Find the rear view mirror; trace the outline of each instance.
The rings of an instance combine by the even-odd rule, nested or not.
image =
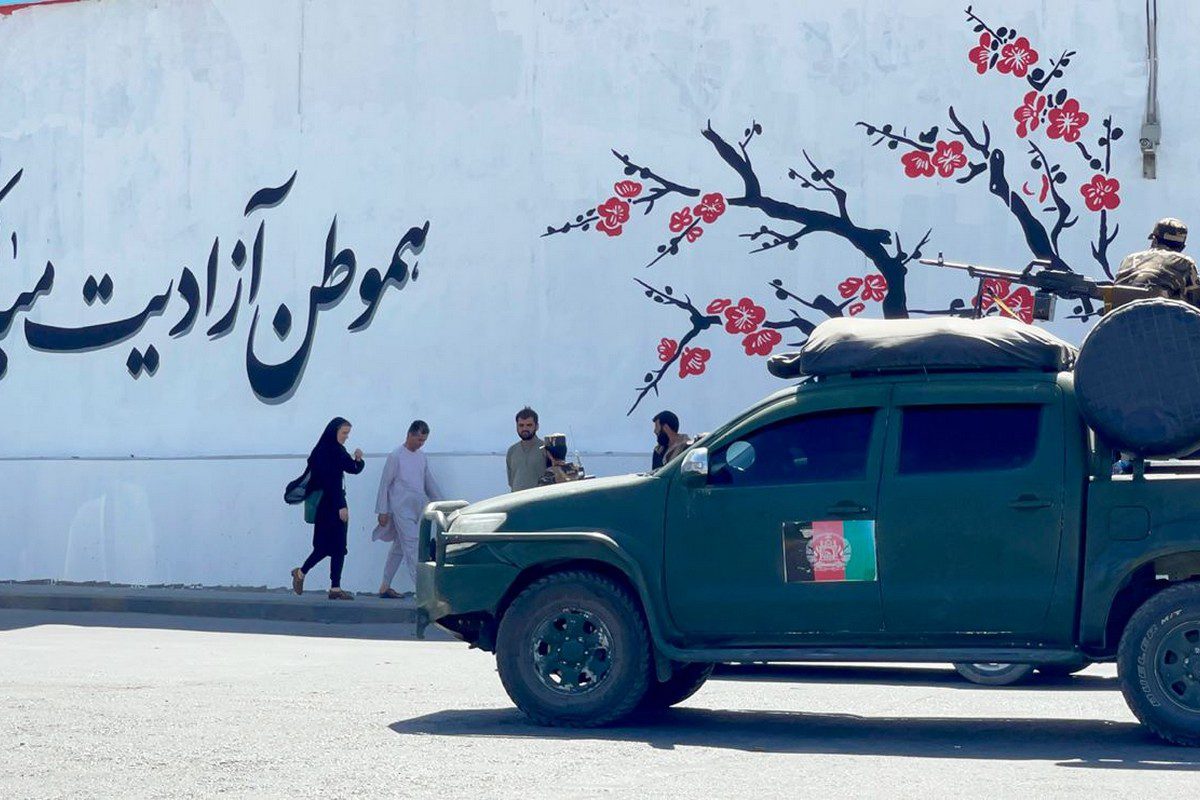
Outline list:
[[[680,468],[682,480],[689,485],[699,485],[706,482],[709,471],[708,449],[703,447],[694,447],[685,455]]]

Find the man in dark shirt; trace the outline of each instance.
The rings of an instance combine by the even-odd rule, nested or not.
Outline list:
[[[671,411],[662,411],[653,418],[654,432],[657,442],[652,454],[652,470],[655,470],[671,460],[688,446],[689,440],[685,434],[679,433],[679,417]]]

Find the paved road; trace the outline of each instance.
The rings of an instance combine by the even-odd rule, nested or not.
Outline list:
[[[4,611],[0,613],[0,798],[162,797],[503,798],[566,797],[827,797],[831,796],[1148,797],[1184,796],[1200,784],[1200,751],[1159,745],[1138,727],[1119,696],[1112,666],[1095,666],[1076,678],[1001,690],[971,687],[945,668],[882,666],[739,668],[714,679],[694,698],[658,723],[596,731],[547,730],[527,725],[503,694],[490,656],[449,641],[391,641],[388,626],[205,620],[129,615]]]

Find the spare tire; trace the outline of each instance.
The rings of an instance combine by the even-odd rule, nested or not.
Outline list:
[[[1131,302],[1104,316],[1084,340],[1074,369],[1076,395],[1083,418],[1107,443],[1123,451],[1142,456],[1171,457],[1194,451],[1200,444],[1200,311],[1187,303],[1163,298]]]

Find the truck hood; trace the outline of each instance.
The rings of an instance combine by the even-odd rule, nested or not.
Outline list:
[[[515,531],[581,530],[608,530],[627,526],[631,514],[639,515],[645,522],[662,516],[668,480],[648,474],[631,474],[622,476],[589,479],[520,491],[484,500],[463,508],[459,514],[504,513],[508,515],[502,530]]]

